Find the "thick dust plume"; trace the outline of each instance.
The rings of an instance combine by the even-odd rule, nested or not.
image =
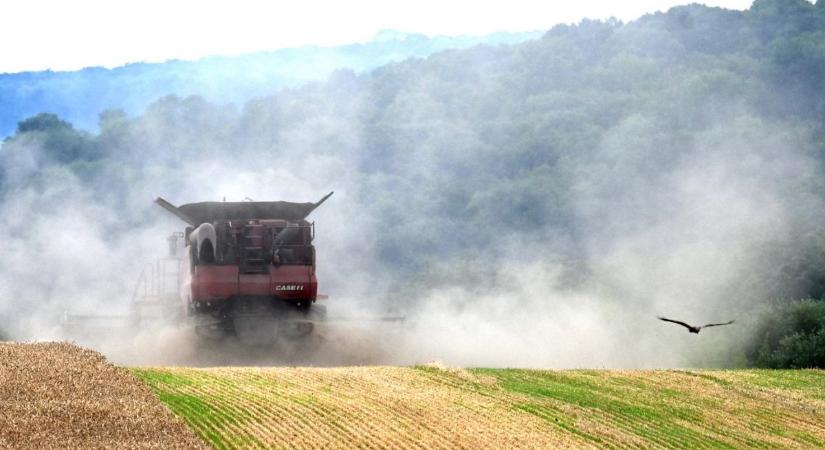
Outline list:
[[[569,261],[551,236],[507,234],[486,253],[446,255],[428,268],[433,273],[399,281],[381,267],[371,249],[377,236],[395,231],[376,227],[378,211],[358,201],[359,178],[345,159],[312,160],[262,172],[207,163],[185,181],[146,178],[129,188],[130,205],[104,204],[69,171],[56,169],[45,185],[16,191],[5,203],[1,223],[8,237],[2,273],[4,332],[20,340],[73,339],[104,352],[115,361],[130,364],[234,365],[239,364],[413,364],[434,361],[463,366],[582,367],[673,367],[701,362],[695,350],[727,345],[741,331],[719,329],[697,336],[654,319],[660,314],[698,323],[738,318],[759,301],[758,293],[738,290],[749,271],[759,270],[759,243],[787,235],[795,209],[813,207],[787,190],[783,180],[815,166],[801,153],[778,164],[768,157],[778,147],[794,148],[805,135],[771,128],[750,142],[726,135],[722,127],[698,135],[695,149],[668,173],[646,174],[644,157],[628,161],[626,140],[640,124],[629,120],[610,132],[593,160],[577,162],[578,179],[571,189],[580,224],[582,259]],[[179,203],[225,197],[313,201],[330,186],[338,190],[333,198],[313,215],[317,229],[318,275],[322,292],[331,296],[318,302],[328,309],[328,323],[318,324],[311,339],[264,348],[247,348],[231,338],[218,342],[201,339],[188,327],[165,322],[135,330],[114,319],[67,332],[62,314],[126,314],[139,276],[147,261],[164,256],[167,235],[184,225],[150,202],[153,191]],[[258,182],[261,178],[285,180],[291,189],[274,189]],[[142,224],[124,228],[121,222],[136,214],[144,219]],[[222,181],[221,172],[232,171],[233,179]]]
[[[771,258],[798,254],[798,237],[822,223],[816,138],[807,124],[775,118],[729,96],[723,76],[706,80],[702,71],[685,76],[653,41],[632,40],[634,29],[615,23],[582,23],[581,30],[606,30],[604,45],[629,46],[606,62],[575,59],[614,96],[591,95],[592,81],[580,79],[556,50],[575,51],[595,59],[612,55],[597,42],[568,40],[564,27],[518,47],[481,47],[388,66],[366,75],[338,71],[328,80],[251,101],[238,111],[196,97],[159,99],[140,116],[104,113],[99,134],[82,134],[60,124],[14,136],[2,145],[3,200],[0,209],[0,231],[5,243],[0,265],[0,335],[17,340],[75,339],[124,364],[204,365],[265,364],[412,364],[436,361],[457,366],[584,367],[669,367],[736,364],[736,357],[724,353],[747,337],[751,314],[771,299],[795,293]],[[150,328],[88,327],[78,336],[65,331],[65,315],[126,315],[146,263],[165,256],[168,236],[185,225],[151,202],[159,195],[176,204],[225,199],[316,201],[332,189],[336,194],[309,217],[316,223],[317,274],[328,317],[307,340],[254,350],[232,340],[204,341],[185,325],[164,322]],[[697,324],[735,319],[737,324],[692,335],[682,328],[656,320],[659,314]],[[77,149],[82,156],[68,161],[54,147]],[[629,84],[632,73],[654,79]],[[668,69],[664,80],[650,67]],[[607,105],[601,115],[586,110]]]

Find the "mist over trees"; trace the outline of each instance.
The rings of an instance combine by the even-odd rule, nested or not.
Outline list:
[[[181,203],[215,199],[221,192],[206,181],[261,183],[258,193],[296,201],[315,201],[307,194],[339,190],[338,206],[324,205],[348,222],[318,224],[344,243],[338,256],[356,257],[358,272],[367,273],[399,302],[412,304],[440,289],[462,288],[479,293],[513,283],[514,274],[500,269],[511,264],[553,263],[552,290],[570,291],[586,287],[655,313],[672,311],[742,313],[763,301],[825,297],[825,171],[825,93],[825,0],[758,0],[745,12],[694,5],[682,6],[630,22],[585,20],[576,25],[558,25],[538,39],[514,45],[480,45],[386,65],[364,74],[340,69],[327,79],[251,100],[237,110],[193,96],[161,97],[136,117],[115,109],[101,112],[98,135],[78,130],[61,118],[47,112],[24,120],[0,149],[3,202],[25,194],[43,203],[64,197],[55,181],[71,177],[93,201],[122,213],[107,229],[121,231],[153,221],[151,198],[161,194]],[[345,275],[329,277],[343,285]]]
[[[13,134],[17,122],[29,115],[45,111],[58,114],[80,128],[87,130],[95,129],[97,115],[104,109],[119,108],[134,114],[140,113],[157,98],[171,94],[180,96],[201,95],[216,103],[239,105],[252,98],[268,95],[278,90],[324,79],[334,70],[346,68],[360,73],[388,63],[414,57],[424,57],[441,50],[467,47],[481,43],[496,44],[516,43],[537,37],[539,32],[495,33],[484,36],[429,36],[384,30],[376,34],[372,41],[335,47],[310,46],[234,56],[212,56],[193,61],[172,60],[161,63],[133,63],[112,69],[95,67],[74,71],[47,71],[0,74],[0,138]]]

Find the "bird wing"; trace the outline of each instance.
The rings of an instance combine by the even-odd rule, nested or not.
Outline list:
[[[702,328],[704,328],[716,326],[721,326],[733,324],[735,321],[736,320],[732,320],[724,323],[715,323],[703,325]]]
[[[665,317],[657,316],[658,319],[664,321],[673,323],[681,325],[689,329],[691,328],[691,326],[683,322],[666,318]]]

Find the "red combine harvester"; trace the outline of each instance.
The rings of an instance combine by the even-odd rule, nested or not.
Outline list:
[[[314,223],[306,220],[307,216],[331,196],[331,192],[316,203],[268,202],[203,202],[175,206],[160,197],[155,202],[188,224],[183,234],[172,235],[171,247],[176,247],[175,236],[182,237],[189,256],[181,258],[178,273],[179,293],[185,316],[194,320],[199,334],[216,337],[235,334],[245,344],[265,345],[279,338],[299,337],[312,331],[312,318],[323,311],[312,306],[318,298],[317,289],[315,249],[313,245]]]

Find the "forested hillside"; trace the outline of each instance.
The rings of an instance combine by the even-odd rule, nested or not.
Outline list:
[[[110,253],[152,249],[150,242],[178,225],[150,204],[158,194],[178,203],[223,198],[313,201],[332,189],[337,194],[312,216],[318,228],[319,275],[326,290],[384,306],[421,305],[424,316],[441,307],[468,321],[511,314],[503,329],[517,331],[527,322],[558,337],[627,314],[648,318],[662,312],[702,317],[731,314],[738,318],[765,302],[825,295],[825,171],[825,93],[825,0],[759,0],[743,12],[694,5],[679,7],[627,23],[592,21],[554,27],[539,39],[509,46],[480,45],[386,65],[367,73],[339,70],[324,80],[249,101],[239,111],[196,97],[166,96],[135,117],[113,109],[100,113],[100,134],[83,133],[56,115],[43,114],[26,119],[2,146],[3,234],[17,237],[1,265],[7,297],[33,291],[54,301],[60,288],[88,287],[96,277],[68,276],[45,288],[39,285],[34,269],[71,262],[75,268],[129,265]],[[32,253],[54,256],[32,267],[11,264]],[[608,334],[599,334],[590,344],[620,345]],[[629,322],[619,334],[646,333]],[[62,255],[65,247],[84,250],[70,258]],[[657,348],[652,341],[636,350],[640,353]],[[684,360],[661,358],[660,365]]]
[[[424,57],[444,49],[464,48],[483,43],[494,45],[520,42],[537,37],[539,32],[499,33],[479,37],[461,36],[428,36],[384,30],[378,33],[372,41],[335,47],[320,47],[312,46],[225,57],[214,56],[194,61],[169,61],[161,63],[135,63],[112,69],[97,67],[74,71],[59,72],[49,71],[0,74],[0,138],[14,133],[16,123],[28,116],[44,111],[56,113],[84,130],[96,129],[98,113],[105,109],[119,108],[137,115],[159,97],[171,94],[182,96],[199,95],[219,104],[240,105],[252,98],[271,94],[278,90],[324,79],[336,69],[349,69],[360,73],[388,63],[415,57]]]

